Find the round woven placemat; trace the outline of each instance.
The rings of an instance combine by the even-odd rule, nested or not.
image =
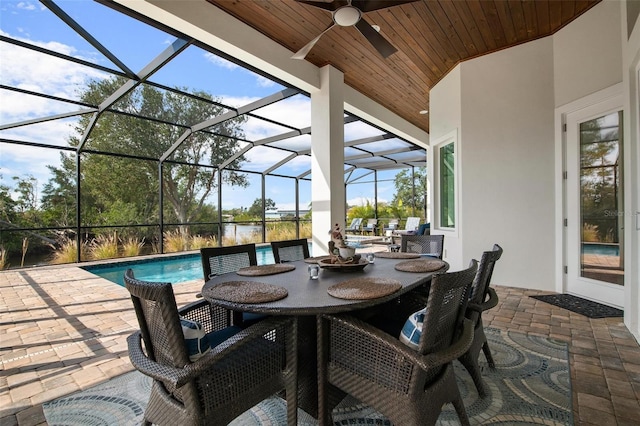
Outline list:
[[[416,253],[404,252],[378,252],[374,253],[375,257],[381,258],[402,259],[415,259],[420,257],[420,254]]]
[[[271,275],[290,271],[295,269],[295,265],[285,263],[283,264],[261,265],[250,266],[243,268],[237,271],[237,274],[243,276],[260,276]]]
[[[319,256],[306,258],[303,260],[307,263],[312,264],[316,264],[320,261],[329,259],[332,257],[329,255],[325,255],[323,256]]]
[[[204,296],[210,298],[224,300],[239,303],[263,303],[275,301],[282,299],[288,296],[288,291],[282,287],[270,284],[251,281],[228,281],[214,286],[203,289]]]
[[[387,278],[382,278],[368,277],[366,278],[358,278],[352,279],[330,286],[327,290],[328,294],[336,298],[353,300],[356,299],[372,299],[389,295],[399,290],[402,286],[400,282],[396,280]]]
[[[395,265],[395,269],[400,271],[409,272],[432,272],[437,271],[446,266],[446,262],[441,260],[433,259],[420,259],[418,260],[412,260],[401,262]]]

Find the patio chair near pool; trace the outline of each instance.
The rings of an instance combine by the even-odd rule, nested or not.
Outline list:
[[[398,230],[394,231],[395,236],[396,235],[411,235],[415,234],[420,224],[420,218],[418,217],[408,217],[405,224],[405,228],[402,230]]]
[[[272,241],[271,246],[274,258],[276,264],[284,262],[288,262],[305,259],[310,257],[308,243],[307,239],[294,239],[296,240],[276,241]]]
[[[364,219],[360,218],[354,218],[351,222],[351,223],[345,230],[346,233],[359,233],[361,229],[362,220]]]
[[[385,232],[385,234],[394,232],[395,231],[396,231],[399,225],[399,220],[397,219],[390,219],[386,227],[383,228]]]
[[[377,226],[378,220],[374,218],[370,218],[372,219],[367,219],[366,223],[362,229],[362,234],[375,235],[376,230]]]
[[[231,272],[235,272],[242,268],[257,265],[257,260],[256,247],[254,243],[224,247],[205,247],[200,249],[204,278],[204,282],[215,276]],[[266,317],[260,314],[233,312],[233,324],[247,326]]]
[[[288,425],[297,425],[296,325],[293,319],[282,317],[270,317],[245,329],[228,325],[214,315],[208,302],[201,300],[177,310],[172,284],[136,280],[130,268],[124,275],[125,286],[130,292],[140,329],[127,338],[129,357],[134,367],[142,373],[153,378],[151,393],[144,415],[144,424],[174,425],[215,424],[226,424],[261,401],[283,391],[286,392]]]

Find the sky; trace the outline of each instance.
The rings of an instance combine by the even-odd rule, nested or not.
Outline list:
[[[282,85],[199,48],[191,46],[150,78],[154,81],[167,86],[206,91],[221,99],[224,104],[238,107],[282,90]],[[139,72],[174,41],[174,37],[92,1],[58,0],[56,4],[84,28],[132,71]],[[107,73],[0,41],[0,80],[2,84],[66,99],[78,100],[81,89],[89,80],[106,78]],[[31,1],[0,0],[0,32],[3,36],[23,41],[112,69],[119,69],[40,2]],[[51,177],[46,165],[59,165],[58,150],[26,148],[18,145],[0,144],[0,184],[14,187],[13,176],[34,176],[40,189]],[[0,126],[76,111],[81,108],[77,105],[0,90]],[[65,146],[76,118],[54,120],[41,124],[0,129],[0,138]],[[297,128],[310,126],[311,117],[309,97],[298,95],[257,111],[259,116],[283,121]],[[250,175],[251,188],[223,190],[223,208],[247,207],[262,194],[259,175]],[[273,199],[279,209],[294,209],[293,179],[268,178],[265,197]],[[262,148],[248,150],[245,170],[263,171],[287,155],[281,151]],[[247,140],[257,140],[291,130],[266,121],[251,118],[244,129]],[[347,186],[347,204],[362,205],[368,200],[373,203],[373,183],[362,183]],[[275,171],[282,175],[296,176],[310,169],[310,156],[300,156]],[[392,180],[395,172],[379,172],[378,201],[390,201],[395,191]],[[363,123],[345,126],[345,138],[349,140],[383,133]],[[305,208],[310,202],[310,183],[301,183],[300,207]]]

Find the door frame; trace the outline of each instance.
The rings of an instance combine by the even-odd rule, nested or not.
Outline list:
[[[624,111],[623,83],[619,83],[559,107],[555,109],[555,133],[556,137],[555,154],[555,169],[557,178],[555,179],[556,221],[555,231],[557,260],[555,271],[555,289],[557,293],[567,293],[567,245],[568,241],[567,234],[567,229],[564,224],[567,217],[567,192],[565,175],[567,158],[566,152],[567,134],[566,130],[567,118],[570,114],[578,112],[582,110],[616,98],[620,98],[620,109]],[[625,193],[622,194],[626,201]],[[628,119],[625,114],[624,119]]]
[[[582,275],[581,255],[582,227],[580,222],[581,210],[580,206],[581,182],[580,133],[578,128],[581,123],[607,115],[616,114],[624,110],[623,96],[616,96],[571,113],[566,115],[567,125],[565,133],[565,159],[569,161],[565,166],[565,217],[569,224],[564,226],[566,264],[567,270],[565,274],[564,292],[618,308],[623,308],[625,288],[617,284],[591,278]],[[623,127],[624,121],[620,121],[619,125],[620,141],[619,145],[621,186],[618,193],[622,200],[622,206],[626,198],[624,194],[624,144]],[[624,216],[618,216],[618,224],[620,255],[619,260],[624,271],[624,243],[626,238],[624,228]],[[624,215],[624,209],[616,209],[620,214]]]

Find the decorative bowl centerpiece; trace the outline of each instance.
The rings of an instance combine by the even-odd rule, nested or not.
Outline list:
[[[344,240],[340,226],[337,222],[331,231],[330,230],[331,239],[328,244],[330,257],[331,258],[324,261],[324,265],[331,265],[335,266],[346,265],[359,265],[361,262],[361,256],[355,254],[356,250],[354,247],[348,246]]]
[[[356,255],[355,254],[356,249],[353,247],[348,246],[344,247],[338,247],[339,252],[339,256],[344,259],[352,258]]]

